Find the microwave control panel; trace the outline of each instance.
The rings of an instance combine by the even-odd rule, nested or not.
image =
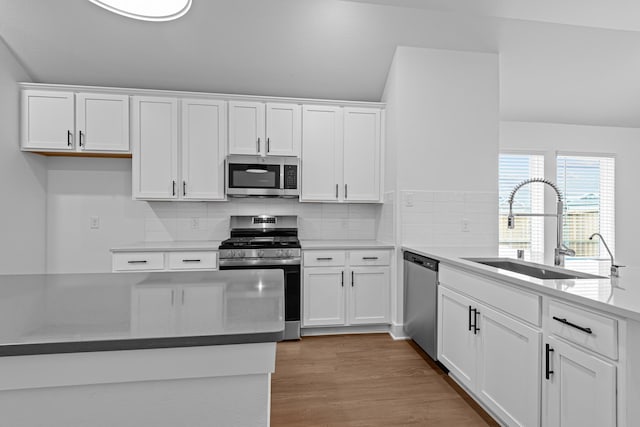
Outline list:
[[[284,189],[297,189],[297,165],[284,165]]]

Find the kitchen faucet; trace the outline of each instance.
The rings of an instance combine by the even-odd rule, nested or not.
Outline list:
[[[597,232],[592,234],[589,238],[589,240],[593,240],[593,237],[597,235],[600,239],[605,247],[611,258],[611,267],[610,269],[611,277],[619,277],[619,268],[625,266],[620,265],[616,265],[614,261],[614,257],[607,244],[604,238],[600,233]]]
[[[509,199],[509,212],[507,220],[507,225],[509,229],[515,228],[515,216],[526,216],[530,217],[537,216],[549,216],[556,217],[557,221],[557,243],[554,252],[554,266],[564,266],[564,256],[575,256],[575,251],[565,246],[563,242],[563,203],[560,191],[555,184],[548,180],[543,178],[530,178],[516,185],[510,194]],[[556,214],[536,213],[521,213],[513,214],[513,203],[516,192],[523,186],[534,182],[539,182],[548,185],[553,188],[557,196],[557,205]]]

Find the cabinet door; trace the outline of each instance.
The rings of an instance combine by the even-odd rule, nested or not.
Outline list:
[[[265,107],[263,103],[253,102],[230,101],[228,104],[229,112],[229,154],[244,154],[253,155],[260,154],[266,151],[265,130]]]
[[[226,106],[224,101],[187,99],[182,99],[182,138],[181,142],[182,152],[182,181],[180,185],[180,191],[184,199],[205,200],[224,200],[224,179]]]
[[[304,268],[303,287],[303,326],[333,326],[345,324],[345,303],[344,299],[345,289],[345,272],[343,268]]]
[[[478,348],[479,352],[476,391],[479,398],[495,413],[509,425],[528,426],[540,426],[540,359],[541,333],[517,321],[484,306],[479,306],[478,335],[480,340]]]
[[[303,109],[303,121],[301,167],[301,201],[338,201],[342,198],[343,164],[342,154],[343,120],[341,107],[321,106],[313,106],[305,105]]]
[[[380,162],[381,141],[380,122],[381,113],[379,109],[349,108],[344,108],[344,201],[380,202],[380,173],[381,169]]]
[[[301,139],[301,109],[299,105],[294,104],[266,103],[266,155],[299,156]]]
[[[77,93],[76,98],[76,121],[78,149],[85,151],[110,152],[129,152],[129,97],[125,95],[86,93]]]
[[[355,267],[350,270],[349,285],[350,292],[349,297],[348,324],[373,324],[388,323],[389,319],[389,267]]]
[[[205,334],[210,335],[216,332],[221,332],[224,330],[223,319],[223,302],[224,288],[221,286],[210,285],[206,286],[197,286],[184,286],[180,291],[180,331],[181,335],[200,335]]]
[[[477,302],[441,286],[438,289],[439,300],[438,305],[438,360],[445,365],[456,378],[470,390],[474,390],[477,363],[476,336],[470,329],[470,322],[474,319],[470,318],[470,307],[477,307]]]
[[[21,101],[21,145],[23,149],[32,150],[70,151],[74,150],[73,136],[74,132],[74,94],[70,92],[44,91],[37,90],[23,90]]]
[[[616,369],[614,365],[564,342],[549,336],[547,341],[553,351],[550,354],[549,369],[553,371],[549,380],[544,380],[545,426],[554,427],[611,427],[616,426]]]
[[[168,287],[151,287],[141,286],[133,289],[132,298],[132,331],[135,336],[147,337],[152,336],[162,336],[175,333],[175,325],[176,321],[175,308],[176,297],[174,288]]]
[[[132,132],[133,144],[132,169],[133,199],[176,199],[178,192],[177,165],[178,145],[178,116],[177,99],[173,98],[149,97],[142,97],[134,96],[132,100]]]

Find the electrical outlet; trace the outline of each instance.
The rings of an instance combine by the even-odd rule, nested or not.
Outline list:
[[[191,228],[192,230],[196,230],[200,229],[200,219],[196,217],[192,217],[194,218],[191,218]]]
[[[412,193],[406,193],[405,202],[405,206],[408,207],[413,207],[414,205],[414,194]]]
[[[470,230],[470,224],[468,219],[462,219],[461,224],[461,231],[464,232],[469,232]]]
[[[100,218],[96,216],[91,216],[90,219],[90,229],[99,229],[100,227]]]

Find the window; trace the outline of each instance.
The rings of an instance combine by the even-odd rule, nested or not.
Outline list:
[[[593,233],[598,232],[604,237],[611,251],[615,253],[615,221],[614,210],[615,158],[607,157],[557,155],[557,182],[565,200],[564,207],[565,219],[563,232],[565,244],[576,251],[576,257],[584,260],[593,259],[609,259],[609,255],[598,237],[588,240]]]
[[[542,217],[517,217],[514,229],[507,229],[507,217],[509,209],[508,200],[511,192],[516,185],[529,178],[536,177],[544,177],[544,155],[530,154],[508,154],[504,153],[499,156],[499,256],[516,258],[518,249],[523,249],[527,260],[538,262],[544,262],[544,221]],[[544,213],[544,185],[535,183],[526,185],[519,190],[514,198],[513,213]]]

